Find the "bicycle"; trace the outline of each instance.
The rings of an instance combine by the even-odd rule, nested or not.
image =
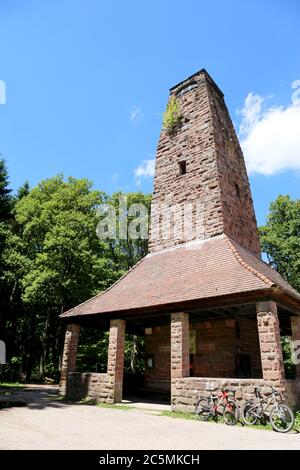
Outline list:
[[[239,418],[239,410],[235,400],[235,391],[227,389],[222,389],[218,395],[213,395],[211,392],[208,398],[202,398],[200,397],[197,401],[195,408],[195,412],[198,419],[202,421],[206,421],[211,418],[216,419],[218,415],[222,415],[226,424],[232,426],[236,424]],[[219,411],[220,407],[222,407],[222,412]]]
[[[256,386],[254,389],[256,401],[249,400],[243,405],[242,413],[243,421],[247,424],[256,424],[258,420],[265,423],[268,419],[274,431],[284,433],[288,432],[294,427],[294,413],[288,406],[283,404],[281,394],[275,389],[272,386],[270,387],[272,395],[267,400],[261,396],[261,387]],[[273,405],[268,414],[268,409],[273,403]]]

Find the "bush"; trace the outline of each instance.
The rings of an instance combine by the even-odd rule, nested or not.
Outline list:
[[[299,410],[295,412],[295,420],[294,429],[300,432],[300,410]]]
[[[169,101],[167,105],[166,111],[163,114],[163,126],[166,131],[171,135],[173,135],[176,131],[180,125],[182,120],[182,117],[179,104],[175,96],[172,96]]]

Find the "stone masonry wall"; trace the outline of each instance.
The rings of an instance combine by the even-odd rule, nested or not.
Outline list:
[[[155,367],[152,369],[146,369],[144,375],[145,388],[167,391],[170,391],[170,325],[164,325],[162,326],[156,326],[152,328],[152,334],[145,335],[145,352],[146,356],[149,355],[154,357],[154,363]]]
[[[85,399],[89,401],[109,403],[113,403],[113,389],[110,384],[108,378],[107,374],[103,373],[91,373],[69,372],[68,377],[68,392],[67,396],[69,399],[77,401]]]
[[[257,320],[261,355],[263,375],[263,378],[268,381],[273,381],[280,386],[285,377],[281,343],[279,322],[276,303],[272,301],[260,302],[256,304],[257,314]]]
[[[181,411],[194,412],[196,402],[199,396],[204,397],[208,397],[211,391],[216,394],[223,388],[228,388],[235,391],[238,402],[242,405],[243,400],[254,399],[254,386],[261,386],[263,395],[268,395],[270,392],[269,385],[275,386],[273,381],[266,381],[262,379],[244,379],[196,378],[192,378],[172,379],[172,401],[171,403],[173,411]],[[281,393],[285,403],[293,408],[297,408],[300,404],[299,402],[300,380],[296,381],[284,381],[281,387],[274,387]]]
[[[125,336],[125,320],[113,319],[110,323],[110,329],[108,351],[108,356],[107,373],[103,374],[99,373],[76,373],[76,358],[80,327],[74,324],[68,325],[66,331],[62,367],[60,389],[60,394],[70,399],[75,400],[87,399],[97,402],[115,403],[122,401],[123,377],[124,354]]]
[[[234,319],[209,321],[189,325],[191,329],[196,329],[197,339],[197,350],[194,356],[194,365],[193,372],[195,377],[235,377],[235,354],[239,352],[250,355],[252,377],[261,378],[261,364],[258,337],[257,326],[256,321],[252,320],[244,319],[239,320],[239,326],[240,334],[238,339],[237,334],[236,323]]]
[[[188,377],[190,374],[190,364],[189,341],[189,314],[182,312],[178,312],[176,313],[171,313],[171,359],[170,357],[171,365],[171,378],[175,378]]]
[[[262,377],[257,325],[256,320],[240,319],[240,340],[236,336],[236,326],[234,320],[220,320],[192,323],[189,326],[190,330],[196,330],[196,341],[197,347],[196,352],[193,356],[193,375],[196,377],[235,377],[235,352],[240,351],[250,355],[252,372],[252,375],[257,378]],[[151,388],[164,390],[170,388],[170,325],[156,326],[152,330],[152,334],[145,336],[145,349],[146,355],[154,355],[155,369],[145,370],[145,386]]]
[[[260,256],[260,245],[257,226],[250,186],[244,159],[240,145],[231,120],[230,116],[223,98],[214,87],[208,87],[209,98],[210,102],[214,133],[214,140],[221,194],[224,233],[258,256]]]
[[[77,352],[80,330],[80,325],[76,324],[68,324],[66,330],[65,335],[64,348],[63,352],[61,368],[60,387],[60,394],[64,397],[67,393],[68,385],[68,372],[75,372],[76,368],[76,362]]]
[[[124,359],[125,337],[125,320],[118,319],[114,319],[110,321],[110,330],[109,337],[108,354],[107,377],[108,382],[110,386],[113,391],[113,402],[122,402],[123,378]]]
[[[181,127],[175,135],[171,136],[163,129],[161,133],[157,149],[153,199],[152,203],[149,248],[151,252],[196,239],[210,238],[225,233],[245,247],[259,256],[260,252],[258,236],[250,188],[242,153],[222,95],[208,75],[204,71],[172,90],[173,95],[189,83],[197,83],[197,87],[191,91],[177,97],[183,118]],[[198,231],[183,232],[183,208],[190,204],[190,208],[186,221],[191,221]],[[168,230],[170,222],[168,206],[175,206],[175,218],[171,218],[171,231]],[[186,162],[186,174],[179,175],[179,165],[182,161]],[[202,203],[202,211],[198,212],[197,203]]]

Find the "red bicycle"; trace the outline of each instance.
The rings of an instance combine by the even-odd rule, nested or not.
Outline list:
[[[227,389],[222,389],[218,395],[215,395],[211,392],[208,398],[199,398],[196,403],[195,412],[199,420],[203,421],[207,421],[210,419],[216,419],[220,416],[223,416],[225,424],[232,426],[236,424],[239,418],[239,409],[235,397],[235,391]]]

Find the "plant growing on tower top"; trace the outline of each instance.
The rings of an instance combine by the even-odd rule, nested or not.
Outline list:
[[[172,96],[169,101],[167,105],[166,111],[163,114],[163,126],[166,131],[168,134],[173,135],[179,127],[181,123],[182,119],[182,116],[180,108],[178,101],[175,96]]]

